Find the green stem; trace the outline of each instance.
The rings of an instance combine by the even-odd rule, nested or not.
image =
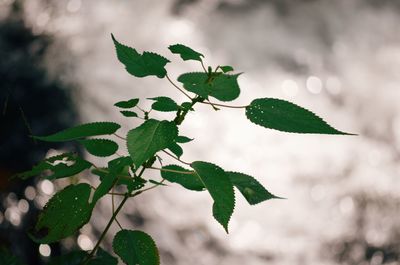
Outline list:
[[[84,265],[88,263],[95,253],[96,252],[109,229],[116,218],[119,212],[123,207],[125,203],[128,199],[130,194],[128,193],[126,193],[123,199],[116,210],[113,214],[107,225],[103,231],[100,237],[95,246],[84,261],[83,262],[82,264]]]
[[[144,189],[146,190],[138,191],[134,194],[130,193],[125,193],[123,200],[122,200],[106,226],[97,242],[95,246],[84,261],[83,260],[82,265],[86,265],[94,255],[99,247],[102,241],[110,228],[112,224],[116,219],[118,214],[128,199],[136,196],[140,194],[144,191],[150,189]],[[139,174],[136,176],[141,177],[145,170],[145,167],[143,167]]]

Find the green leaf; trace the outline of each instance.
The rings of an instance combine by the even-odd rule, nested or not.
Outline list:
[[[173,142],[168,148],[169,150],[179,158],[183,155],[183,150],[177,143]]]
[[[113,240],[113,249],[116,254],[122,259],[122,261],[128,265],[160,265],[160,260],[158,250],[154,241],[149,235],[141,231],[135,230],[120,230],[115,236]]]
[[[96,256],[95,258],[90,260],[88,263],[88,265],[117,265],[118,263],[118,259],[115,257],[114,257],[107,252],[105,251],[101,248],[100,247],[97,251]]]
[[[118,144],[115,142],[111,140],[105,139],[87,139],[83,140],[78,141],[84,145],[84,146],[90,154],[101,157],[104,157],[113,155],[118,149]]]
[[[310,111],[292,103],[284,100],[271,98],[260,98],[252,101],[250,105],[246,107],[246,115],[249,120],[254,123],[262,126],[268,128],[286,132],[301,133],[332,134],[337,134],[350,135],[348,134],[337,130],[329,125],[322,119]]]
[[[228,174],[231,181],[234,186],[239,189],[242,195],[243,195],[250,205],[254,205],[269,199],[280,198],[272,194],[267,190],[254,178],[248,175],[242,173],[234,172],[225,172]]]
[[[147,160],[152,157],[155,153],[161,150],[169,147],[174,141],[178,134],[178,129],[174,122],[165,121],[161,121],[150,119],[138,127],[128,132],[127,141],[127,145],[128,151],[131,157],[133,162],[137,168]]]
[[[223,169],[213,164],[206,162],[196,161],[190,164],[195,171],[197,175],[200,179],[209,192],[214,201],[213,208],[213,215],[216,220],[223,226],[228,234],[228,224],[232,214],[233,214],[235,203],[235,197],[234,193],[233,186],[228,175]]]
[[[173,111],[177,111],[179,108],[178,104],[172,99],[168,97],[166,97],[162,96],[164,97],[160,97],[148,98],[151,100],[155,100],[155,101],[152,105],[152,109],[159,111],[168,112]]]
[[[114,104],[114,106],[121,108],[123,108],[127,109],[135,107],[139,102],[139,98],[135,98],[131,99],[127,101],[120,101]]]
[[[132,111],[120,111],[121,114],[126,117],[138,117],[137,113]]]
[[[22,179],[26,179],[46,173],[45,178],[50,180],[73,176],[78,174],[83,171],[91,167],[92,165],[91,163],[81,158],[77,154],[71,153],[66,153],[48,158],[42,161],[37,165],[30,170],[15,175],[15,177],[18,177]]]
[[[227,66],[229,65],[225,66],[220,66],[219,68],[225,73],[229,72],[234,71],[234,68],[231,66]]]
[[[70,128],[48,136],[33,136],[33,138],[43,141],[52,142],[59,142],[75,140],[92,136],[103,135],[109,135],[114,133],[121,127],[119,124],[112,122],[93,122],[95,123],[90,123],[79,125],[75,127]]]
[[[185,136],[179,136],[175,139],[177,143],[187,143],[193,140],[195,140],[190,138],[189,138]]]
[[[198,95],[204,98],[213,97],[221,101],[231,101],[237,98],[240,93],[240,89],[238,84],[237,79],[240,74],[233,75],[223,74],[222,73],[211,77],[206,73],[198,72],[193,73],[185,73],[178,77],[178,81],[182,83],[185,89]]]
[[[85,183],[74,185],[70,185],[54,195],[48,202],[39,216],[37,222],[30,235],[33,240],[38,243],[50,243],[55,242],[72,235],[80,228],[89,221],[92,212],[92,208],[89,203],[89,200],[91,189],[89,185]]]
[[[202,191],[205,189],[204,185],[200,179],[195,173],[194,171],[185,169],[185,168],[175,165],[167,165],[169,166],[164,166],[161,171],[161,176],[165,179],[170,182],[179,184],[185,188],[191,190],[198,191]],[[179,173],[179,172],[183,172],[184,173]]]
[[[93,208],[95,204],[96,204],[98,200],[108,193],[110,190],[118,180],[118,176],[116,173],[110,172],[106,169],[95,169],[101,172],[100,176],[101,182],[96,189],[93,195],[93,198],[91,204]]]
[[[118,58],[120,62],[124,64],[128,73],[137,77],[142,77],[154,75],[160,78],[164,78],[167,73],[165,66],[170,61],[162,56],[154,53],[149,52],[145,52],[141,55],[134,49],[130,47],[124,45],[118,42],[112,34],[113,43],[114,42]]]
[[[169,50],[173,53],[175,54],[179,54],[182,59],[186,61],[187,60],[193,60],[202,61],[201,57],[204,57],[204,55],[198,52],[197,52],[190,48],[184,45],[180,44],[177,44],[169,46]]]

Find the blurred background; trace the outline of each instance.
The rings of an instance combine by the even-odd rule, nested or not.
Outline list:
[[[50,258],[75,249],[91,250],[111,215],[111,198],[102,198],[90,221],[77,235],[51,245],[38,245],[29,240],[26,232],[32,225],[38,212],[55,192],[69,183],[65,180],[52,183],[46,180],[8,181],[10,175],[29,168],[44,157],[60,150],[80,151],[89,160],[101,165],[107,162],[86,154],[73,144],[51,145],[32,141],[29,135],[45,135],[82,122],[115,120],[121,123],[125,132],[139,124],[136,120],[123,118],[112,105],[118,101],[136,97],[170,96],[181,102],[186,99],[165,80],[152,77],[140,79],[130,76],[116,58],[110,33],[114,33],[120,41],[137,49],[158,52],[173,61],[166,68],[173,79],[183,72],[200,70],[199,64],[183,61],[166,48],[171,44],[182,43],[204,53],[206,65],[232,65],[239,72],[245,72],[240,77],[241,97],[232,104],[243,105],[258,97],[275,97],[288,100],[314,111],[340,130],[359,134],[359,136],[328,136],[288,134],[262,128],[247,121],[242,110],[223,110],[216,112],[207,105],[198,106],[181,128],[181,133],[196,139],[185,145],[184,161],[202,160],[214,162],[225,169],[239,171],[255,176],[269,191],[287,200],[273,200],[251,207],[239,195],[228,236],[211,216],[212,201],[206,193],[189,192],[173,184],[144,194],[126,205],[119,219],[124,228],[144,230],[154,238],[160,250],[162,265],[200,264],[217,265],[306,264],[400,264],[400,103],[400,2],[395,0],[214,0],[114,1],[96,0],[28,1],[0,0],[0,243],[27,264],[46,264]],[[103,246],[110,250],[113,234],[120,229],[113,226]],[[97,179],[87,173],[80,176],[81,181],[96,183]],[[166,115],[153,114],[155,118],[173,118]]]

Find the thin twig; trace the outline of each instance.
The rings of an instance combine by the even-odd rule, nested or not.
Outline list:
[[[239,109],[248,107],[248,105],[244,106],[235,106],[222,104],[210,102],[203,102],[205,101],[199,103],[205,104],[217,106],[221,107],[230,108],[239,108]]]
[[[162,168],[153,167],[149,167],[147,168],[161,171],[176,173],[182,174],[186,174],[190,175],[195,173],[194,172],[190,172],[182,171],[175,170]]]
[[[127,139],[123,137],[118,135],[119,134],[114,133],[114,135],[118,138],[122,139],[123,140],[127,140]]]
[[[187,97],[191,100],[192,100],[191,96],[189,95],[182,89],[173,82],[167,74],[166,76],[167,78],[170,83],[181,92]]]
[[[171,157],[180,162],[187,165],[191,165],[192,164],[184,161],[183,161],[180,159],[176,157],[170,153],[164,150],[162,150],[162,151]]]
[[[200,61],[203,69],[206,74],[207,72],[207,71],[204,64],[202,60]]]

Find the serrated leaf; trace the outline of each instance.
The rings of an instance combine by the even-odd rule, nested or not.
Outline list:
[[[173,111],[177,111],[179,108],[178,104],[172,99],[171,98],[162,96],[163,97],[159,97],[149,98],[151,100],[155,100],[155,101],[152,105],[152,109],[159,111],[168,112]]]
[[[234,68],[231,66],[220,66],[220,69],[225,73],[229,72],[234,71]]]
[[[178,134],[178,130],[176,124],[173,122],[165,121],[161,121],[150,119],[138,127],[128,132],[127,141],[127,145],[128,151],[130,155],[135,166],[138,167],[160,150],[168,148],[174,141]]]
[[[222,225],[228,234],[228,224],[232,214],[233,214],[235,203],[235,197],[233,187],[229,177],[222,168],[210,163],[201,161],[196,161],[191,163],[191,167],[195,170],[195,172],[209,192],[214,201],[213,208],[213,215],[216,220]]]
[[[190,170],[188,170],[180,166],[174,165],[167,165],[169,166],[164,166],[161,171],[161,176],[165,179],[170,182],[179,184],[185,188],[191,190],[197,191],[201,191],[205,189],[204,185],[195,173],[194,171]],[[179,172],[183,172],[184,173],[179,173]]]
[[[221,73],[217,75],[210,77],[207,73],[199,72],[195,72],[193,73],[186,73],[179,76],[177,80],[182,83],[185,89],[198,95],[204,98],[213,97],[221,101],[231,101],[237,98],[240,93],[240,89],[237,80],[239,74],[233,75],[223,74]]]
[[[31,238],[38,243],[51,243],[72,235],[80,228],[89,221],[92,212],[92,208],[89,203],[89,200],[91,189],[89,185],[85,183],[74,185],[70,185],[57,193],[49,200],[40,214],[37,222],[30,234]]]
[[[183,155],[183,150],[177,143],[173,142],[168,148],[169,150],[179,158]]]
[[[125,101],[120,101],[114,104],[114,106],[121,108],[123,108],[127,109],[135,107],[139,102],[139,98],[135,98]]]
[[[86,149],[89,153],[95,156],[104,157],[110,156],[114,154],[118,149],[118,144],[115,142],[111,140],[107,139],[84,139],[86,140],[81,140],[79,141]]]
[[[252,101],[250,105],[246,107],[246,115],[249,120],[254,123],[262,126],[268,128],[286,132],[301,133],[332,134],[337,134],[348,135],[350,134],[339,131],[332,127],[319,117],[310,111],[290,102],[284,100],[271,98],[260,98]]]
[[[113,249],[116,254],[122,259],[122,261],[128,265],[160,265],[160,260],[158,250],[154,241],[149,235],[141,231],[135,230],[120,230],[115,236],[113,240]]]
[[[202,61],[201,57],[204,57],[204,55],[192,49],[191,48],[181,44],[177,44],[169,46],[169,50],[173,53],[175,54],[179,54],[182,59],[186,61],[187,60],[193,60]]]
[[[138,117],[137,113],[132,111],[120,111],[121,114],[126,117]]]
[[[44,178],[52,180],[52,179],[56,179],[73,176],[78,174],[83,171],[90,168],[92,165],[91,163],[83,159],[76,154],[72,153],[64,153],[46,159],[42,161],[37,165],[30,170],[15,175],[15,177],[18,177],[22,179],[26,179],[43,174]]]
[[[105,251],[101,248],[100,248],[97,250],[96,257],[92,259],[88,262],[88,265],[117,265],[118,263],[118,259],[115,257],[114,257],[107,252]]]
[[[145,52],[141,55],[134,49],[130,47],[124,45],[118,42],[112,34],[112,38],[116,49],[118,60],[125,65],[127,72],[137,77],[142,77],[149,76],[153,75],[161,78],[165,77],[166,73],[165,65],[171,61],[162,56],[151,52]]]
[[[112,122],[95,122],[91,123],[88,123],[76,126],[59,132],[48,136],[33,136],[33,138],[43,141],[52,142],[59,142],[75,140],[92,136],[105,135],[109,135],[114,133],[121,127],[119,124]]]
[[[269,199],[280,198],[272,194],[261,185],[256,179],[251,176],[242,173],[236,172],[225,172],[228,174],[231,181],[234,186],[239,189],[242,195],[243,195],[250,205],[254,205]]]

